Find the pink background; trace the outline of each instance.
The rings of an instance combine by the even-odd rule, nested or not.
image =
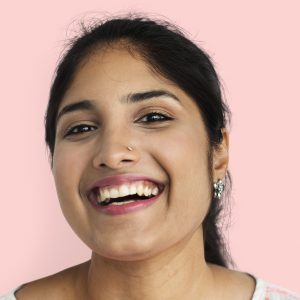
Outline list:
[[[300,45],[299,38],[300,20],[299,15],[300,9],[298,0],[274,1],[179,1],[178,5],[174,0],[126,1],[115,0],[103,1],[28,1],[1,3],[0,15],[1,45],[1,150],[0,161],[1,188],[0,235],[1,239],[0,254],[1,275],[0,294],[20,284],[55,272],[88,259],[90,252],[73,233],[61,214],[49,165],[44,140],[43,118],[46,107],[51,78],[66,35],[66,31],[74,20],[97,15],[125,12],[132,10],[165,16],[182,27],[210,53],[223,80],[227,98],[233,113],[230,149],[231,158],[230,167],[234,179],[231,221],[232,225],[227,234],[231,247],[231,251],[239,269],[299,292],[300,245],[299,240],[300,212],[299,177],[300,164],[299,151],[299,95]]]

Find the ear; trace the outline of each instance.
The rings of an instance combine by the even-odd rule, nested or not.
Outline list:
[[[213,152],[213,180],[215,183],[218,179],[222,179],[225,177],[228,166],[229,158],[229,134],[227,129],[226,128],[222,128],[221,130],[223,138],[221,143],[214,147]]]

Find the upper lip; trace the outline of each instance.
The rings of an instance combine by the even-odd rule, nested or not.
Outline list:
[[[143,180],[152,182],[158,186],[160,192],[162,191],[164,187],[163,183],[157,180],[141,174],[130,173],[128,174],[123,174],[112,176],[105,177],[101,179],[96,181],[92,184],[89,186],[88,191],[90,192],[94,190],[96,188],[102,188],[108,186],[118,186],[124,183],[127,183],[139,181]]]

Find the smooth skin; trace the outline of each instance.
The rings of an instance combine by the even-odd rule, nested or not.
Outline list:
[[[67,105],[85,100],[89,100],[89,108],[77,110],[63,114],[58,120],[52,170],[62,210],[72,229],[92,251],[92,260],[46,278],[27,284],[17,292],[17,299],[124,300],[167,300],[226,299],[235,300],[250,299],[255,289],[255,280],[247,274],[206,263],[204,257],[202,223],[210,205],[213,181],[224,178],[228,164],[228,131],[223,129],[223,141],[217,149],[212,149],[212,165],[208,159],[209,147],[206,130],[197,105],[186,93],[173,83],[152,71],[137,53],[130,53],[121,44],[107,49],[95,51],[80,67],[60,106],[59,112]],[[165,188],[158,201],[144,209],[118,216],[105,215],[94,209],[88,200],[87,194],[90,184],[107,176],[137,173],[157,179],[165,184]],[[127,101],[134,94],[160,90],[167,94],[136,102]],[[133,151],[128,151],[127,146],[133,147]]]

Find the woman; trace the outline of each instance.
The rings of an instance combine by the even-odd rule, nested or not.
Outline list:
[[[229,110],[222,99],[218,77],[207,55],[170,24],[139,18],[129,17],[110,20],[84,31],[83,35],[75,40],[59,64],[51,90],[46,116],[46,140],[51,156],[51,166],[62,210],[71,227],[79,237],[92,251],[91,260],[51,276],[21,286],[2,299],[161,299],[299,299],[295,294],[267,283],[249,274],[230,270],[231,259],[227,251],[217,223],[223,206],[225,188],[230,189],[230,177],[228,171],[228,132],[226,125],[229,119]]]

